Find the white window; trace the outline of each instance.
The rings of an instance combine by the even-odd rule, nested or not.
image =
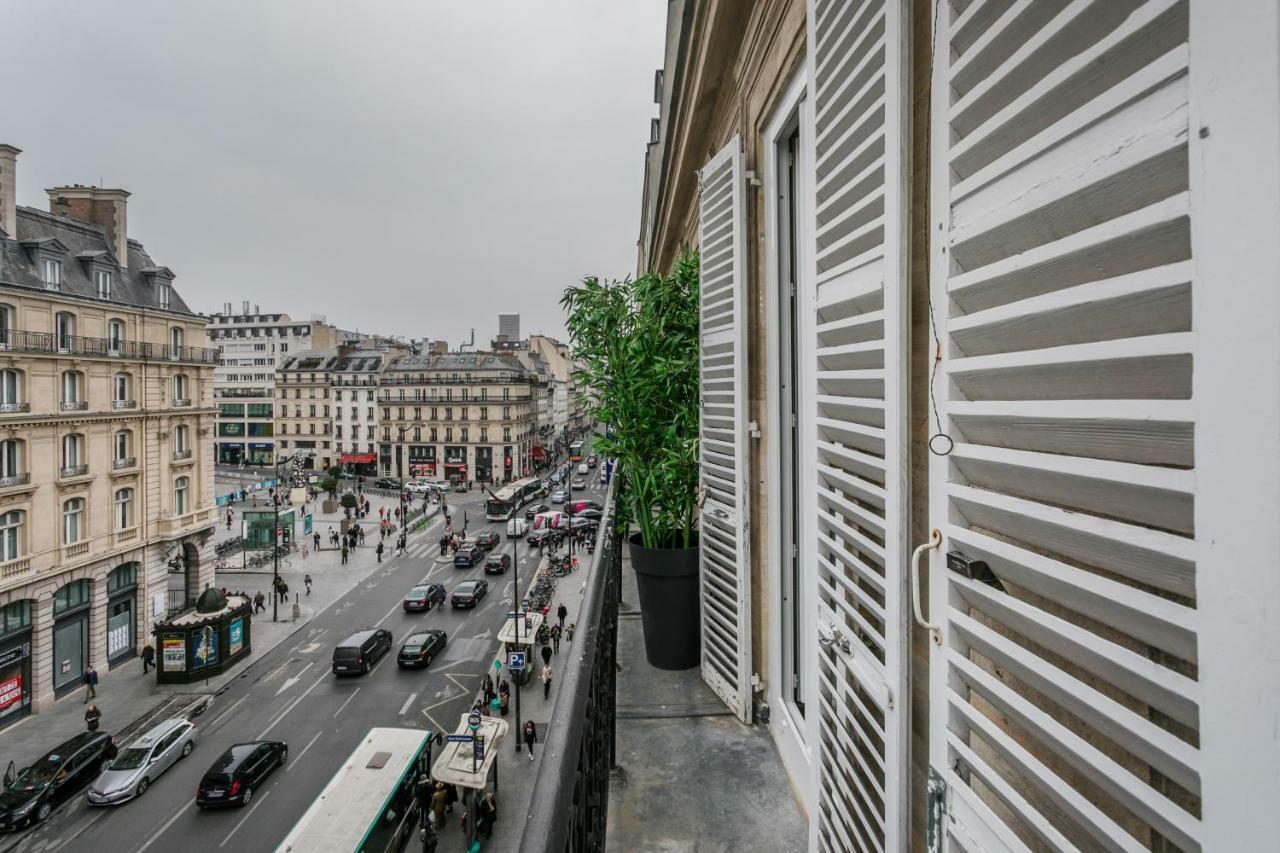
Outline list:
[[[75,316],[67,312],[60,312],[56,315],[55,330],[57,350],[64,352],[70,351],[75,333]]]
[[[20,371],[13,369],[5,369],[0,374],[0,411],[20,408],[22,404],[22,375]]]
[[[188,512],[189,496],[189,477],[180,477],[175,480],[174,485],[174,515],[184,515]]]
[[[130,488],[122,488],[115,493],[115,530],[125,530],[133,526],[133,519],[134,513],[133,508],[134,490]]]
[[[108,322],[107,330],[108,343],[109,351],[113,354],[119,354],[122,347],[122,342],[124,338],[124,325],[122,321],[113,319]]]
[[[173,397],[175,402],[180,401],[189,401],[188,390],[188,378],[186,374],[176,374],[173,378]]]
[[[128,430],[120,430],[114,433],[114,462],[121,463],[126,460],[131,456],[131,445],[132,447],[131,432]]]
[[[62,376],[62,403],[67,404],[75,404],[83,401],[83,374],[77,371],[65,371]]]
[[[113,275],[110,271],[104,270],[97,270],[95,273],[95,281],[97,294],[99,298],[109,299],[111,296]]]
[[[63,544],[72,544],[80,541],[84,534],[84,509],[85,503],[82,498],[73,498],[63,503]]]
[[[0,480],[11,478],[23,473],[21,440],[16,439],[6,439],[0,442]]]
[[[0,305],[0,349],[6,348],[10,345],[12,335],[14,311],[9,305]]]
[[[127,405],[131,402],[131,376],[127,373],[118,373],[113,376],[113,402],[119,407]]]
[[[62,466],[64,470],[75,469],[83,463],[83,435],[73,433],[63,437],[63,453]]]
[[[62,278],[62,266],[61,261],[52,259],[44,259],[42,267],[44,287],[49,290],[56,290],[60,289]]]
[[[184,337],[183,330],[179,327],[172,327],[170,333],[170,339],[171,357],[176,358],[180,356],[184,341]]]
[[[18,559],[21,553],[24,513],[20,510],[12,510],[0,516],[0,562],[6,562]]]
[[[174,430],[174,447],[175,453],[186,453],[189,449],[189,427],[186,425],[178,425]]]
[[[171,287],[167,282],[157,282],[157,300],[159,308],[166,309],[170,307]]]

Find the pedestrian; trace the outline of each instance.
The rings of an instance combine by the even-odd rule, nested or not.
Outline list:
[[[98,674],[91,666],[87,666],[82,674],[83,681],[86,687],[84,704],[87,704],[89,700],[96,697],[96,688],[98,681]]]
[[[545,666],[549,666],[552,656],[552,650],[550,645],[543,645],[541,648],[541,655],[545,668]]]
[[[564,603],[560,603],[557,608],[557,616],[561,627],[563,628],[564,623],[568,613],[567,608]]]
[[[424,819],[422,824],[421,835],[423,853],[437,853],[438,847],[438,836],[432,823],[428,822]],[[425,816],[425,809],[423,813]]]
[[[312,585],[312,577],[308,574],[304,574],[304,583],[306,587],[306,595],[310,597]]]
[[[231,528],[233,519],[233,515],[232,510],[228,509],[226,516],[226,529],[229,531]]]
[[[542,674],[542,678],[544,689],[544,700],[548,700],[552,682],[552,668],[549,663],[543,667]]]
[[[565,634],[567,642],[571,643],[575,632],[576,623],[570,623],[566,630]]]
[[[487,671],[483,678],[482,687],[483,698],[486,704],[496,695],[491,675]]]
[[[313,550],[317,552],[321,549],[321,534],[317,531],[313,533]]]
[[[562,631],[561,626],[558,624],[552,626],[550,634],[553,646],[553,653],[558,654]]]
[[[454,804],[458,802],[459,797],[456,785],[449,783],[445,783],[445,793],[446,813],[452,814]]]
[[[380,563],[382,562],[382,558],[384,551],[384,544],[380,541],[376,547],[377,562]]]
[[[349,549],[345,541],[341,549],[341,564],[343,565],[347,564],[348,560],[349,553]]]
[[[509,712],[509,693],[505,691],[499,692],[499,709],[501,716],[506,717]]]
[[[537,740],[536,729],[535,724],[531,719],[524,724],[523,733],[523,739],[526,745],[528,752],[530,761],[534,761],[533,747]]]
[[[445,824],[446,806],[446,798],[445,787],[442,782],[437,782],[435,788],[435,792],[432,796],[431,801],[431,809],[434,821],[434,827],[437,831],[443,829]]]
[[[448,548],[448,540],[446,536],[442,535],[439,541],[440,556],[445,556]]]
[[[497,817],[496,803],[492,792],[486,792],[478,807],[476,826],[478,833],[482,833],[488,839],[492,838],[493,826]]]
[[[282,581],[280,586],[281,592],[281,603],[287,603],[287,599],[289,588],[286,582]]]
[[[264,610],[265,610],[264,597],[262,592],[258,591],[254,597],[253,602],[253,610],[255,614]]]
[[[99,723],[101,716],[100,710],[95,705],[91,705],[87,708],[84,716],[87,728],[89,732],[96,732],[99,727]]]
[[[142,653],[142,660],[144,668],[144,675],[148,673],[150,668],[155,668],[155,652],[154,647],[148,643],[144,645]]]

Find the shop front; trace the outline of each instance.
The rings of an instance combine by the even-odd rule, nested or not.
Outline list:
[[[436,447],[432,445],[408,445],[409,473],[410,477],[434,477],[436,473]]]
[[[454,482],[461,482],[468,480],[467,452],[465,446],[445,446],[444,451],[444,478]]]
[[[508,482],[515,478],[516,474],[514,467],[513,456],[512,457],[513,450],[512,446],[508,445],[503,447],[503,474],[504,482]]]
[[[229,442],[217,441],[216,457],[217,463],[223,465],[239,465],[245,457],[245,445],[241,442]]]
[[[382,475],[387,476],[393,475],[394,471],[393,467],[391,445],[383,443],[379,447],[379,465]]]
[[[361,476],[371,477],[377,475],[377,455],[373,453],[342,453],[339,457],[339,462],[345,472]]]
[[[137,579],[140,566],[135,562],[120,565],[108,575],[107,582],[108,601],[106,631],[106,642],[108,666],[112,667],[135,656],[136,646]]]
[[[272,465],[274,458],[274,442],[251,442],[248,444],[247,459],[247,464],[255,466]]]
[[[53,636],[52,677],[55,695],[60,697],[72,691],[82,683],[81,676],[89,662],[90,584],[87,579],[69,582],[55,592],[53,612],[54,620]]]
[[[476,475],[475,479],[479,482],[492,482],[493,472],[492,461],[492,448],[485,446],[476,447]]]
[[[31,709],[32,659],[32,601],[22,600],[8,604],[0,612],[0,729],[29,714]]]

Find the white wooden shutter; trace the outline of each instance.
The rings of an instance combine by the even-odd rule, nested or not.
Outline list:
[[[752,721],[750,592],[747,535],[746,379],[745,334],[744,206],[741,141],[737,135],[700,172],[700,476],[703,500],[700,518],[700,546],[702,618],[702,677],[743,722]]]
[[[816,579],[819,633],[825,637],[817,652],[816,712],[819,747],[815,754],[819,797],[813,834],[818,850],[895,852],[909,848],[906,832],[909,738],[907,691],[910,655],[905,588],[907,349],[908,280],[905,202],[908,99],[904,3],[893,0],[809,0],[808,107],[812,112],[812,271],[805,295],[815,310],[811,396],[805,414],[813,428],[814,486],[808,569]]]
[[[945,356],[933,388],[955,451],[931,462],[931,516],[944,541],[932,558],[930,604],[942,631],[931,661],[930,763],[947,787],[945,840],[958,849],[1201,850],[1194,436],[1192,290],[1198,286],[1191,256],[1192,209],[1188,193],[1188,4],[1174,0],[975,2],[940,3],[933,82],[933,305]],[[988,563],[992,576],[969,577],[945,565],[948,550]]]

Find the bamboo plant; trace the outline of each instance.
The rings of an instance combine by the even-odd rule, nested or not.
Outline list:
[[[560,304],[566,309],[573,355],[585,365],[575,374],[585,402],[594,408],[595,418],[609,427],[606,435],[595,440],[594,448],[619,462],[623,478],[619,495],[619,522],[636,524],[641,545],[648,548],[691,548],[696,542],[699,478],[698,434],[699,420],[699,257],[693,250],[680,257],[671,273],[610,282],[591,277],[565,291]]]

